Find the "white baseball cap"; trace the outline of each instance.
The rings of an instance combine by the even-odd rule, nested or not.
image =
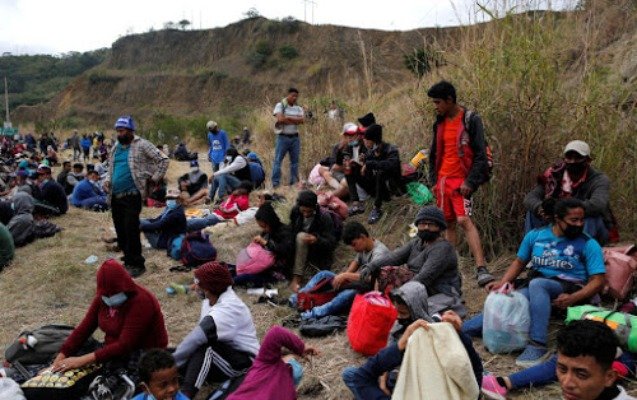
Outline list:
[[[584,157],[589,157],[590,155],[590,149],[589,145],[585,142],[580,140],[575,140],[570,142],[569,142],[564,149],[563,153],[565,156],[567,152],[573,151],[579,154]]]
[[[213,121],[208,121],[206,125],[207,129],[213,129],[217,127],[218,126],[217,122]]]

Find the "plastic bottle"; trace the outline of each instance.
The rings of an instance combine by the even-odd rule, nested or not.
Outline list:
[[[166,293],[169,295],[183,294],[187,294],[191,288],[187,285],[172,283],[166,288]]]

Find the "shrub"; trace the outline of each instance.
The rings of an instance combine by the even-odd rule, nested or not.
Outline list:
[[[279,48],[279,53],[281,57],[288,60],[296,58],[299,54],[296,48],[291,45],[284,45]]]

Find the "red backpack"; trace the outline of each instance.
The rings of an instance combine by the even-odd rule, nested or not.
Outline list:
[[[355,297],[348,320],[347,329],[347,335],[351,346],[353,350],[367,356],[373,356],[380,350],[386,346],[388,337],[392,327],[397,318],[397,311],[389,299],[378,292],[370,292],[363,295],[359,294]]]
[[[321,279],[311,290],[304,292],[299,292],[297,296],[297,306],[300,311],[308,311],[317,306],[325,304],[332,300],[337,295],[332,285],[333,277]]]

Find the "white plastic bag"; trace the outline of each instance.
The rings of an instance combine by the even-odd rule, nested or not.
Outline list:
[[[518,291],[513,290],[508,283],[496,291],[490,293],[485,301],[483,317],[483,343],[490,353],[509,353],[514,351],[523,349],[529,341],[530,318],[529,305],[528,299]]]
[[[9,378],[0,378],[0,400],[25,400],[24,395],[19,385],[13,380]]]

